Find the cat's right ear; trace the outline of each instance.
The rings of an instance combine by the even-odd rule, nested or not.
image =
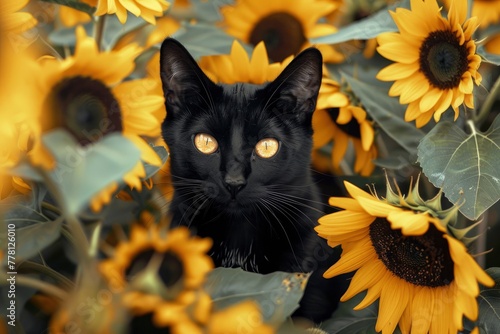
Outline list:
[[[217,87],[202,71],[195,60],[181,43],[176,40],[171,38],[167,38],[162,42],[160,53],[160,73],[167,111],[167,117],[172,117],[181,110],[191,111],[190,105],[197,104],[203,107],[209,108],[212,90]]]

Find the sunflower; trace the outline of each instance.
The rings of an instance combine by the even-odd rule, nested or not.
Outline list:
[[[380,298],[379,313],[375,329],[384,333],[392,333],[398,324],[403,333],[455,333],[463,328],[463,315],[474,321],[478,315],[478,307],[476,299],[479,293],[478,282],[489,287],[495,283],[479,266],[468,252],[463,243],[446,231],[458,230],[453,227],[458,208],[453,207],[445,211],[441,207],[441,194],[428,201],[423,201],[418,193],[418,179],[415,188],[410,185],[409,195],[404,197],[398,187],[396,195],[388,181],[386,199],[379,198],[374,191],[370,194],[345,181],[345,187],[352,198],[330,198],[330,204],[345,210],[321,217],[316,230],[320,236],[326,239],[331,247],[342,245],[343,251],[340,260],[323,274],[327,278],[357,270],[353,277],[348,289],[340,300],[345,301],[367,289],[366,297],[353,309],[363,309]]]
[[[474,108],[473,97],[473,84],[479,85],[481,81],[481,76],[477,70],[481,62],[480,56],[476,54],[476,45],[472,37],[479,24],[476,17],[466,20],[467,8],[467,1],[463,0],[453,1],[450,7],[447,18],[443,18],[436,0],[411,0],[411,11],[401,7],[390,13],[400,31],[378,35],[377,40],[380,46],[376,49],[381,55],[395,62],[384,68],[377,74],[377,78],[384,81],[395,81],[389,92],[389,96],[400,96],[400,103],[408,105],[405,116],[406,121],[416,120],[416,126],[421,127],[428,123],[433,115],[436,122],[451,105],[455,113],[455,120],[459,114],[459,106],[463,103],[470,108]]]
[[[62,5],[58,7],[59,11],[59,18],[61,22],[64,26],[70,27],[89,22],[93,19],[91,16],[84,12],[67,6]],[[98,0],[80,0],[81,2],[86,4],[92,7],[96,7]]]
[[[371,121],[367,119],[367,114],[350,90],[331,79],[324,77],[320,89],[316,110],[313,115],[313,148],[317,151],[313,157],[313,164],[321,164],[318,150],[333,141],[333,147],[331,153],[331,164],[334,170],[338,169],[347,151],[350,141],[353,145],[356,153],[356,158],[354,164],[354,171],[364,176],[369,176],[373,171],[375,167],[372,161],[377,157],[377,150],[374,144],[374,130]]]
[[[184,293],[181,298],[179,298],[174,301],[167,301],[160,298],[156,295],[147,295],[132,292],[127,294],[127,298],[123,301],[127,308],[131,306],[131,318],[128,324],[129,330],[129,334],[160,331],[164,331],[170,333],[198,333],[203,334],[201,327],[208,319],[211,311],[212,301],[209,295],[201,290],[197,290]]]
[[[110,285],[118,289],[124,289],[128,281],[134,281],[128,284],[137,285],[164,294],[166,299],[176,296],[178,291],[185,291],[199,287],[206,275],[213,267],[212,259],[205,253],[211,248],[211,240],[197,237],[191,237],[188,229],[183,227],[178,228],[165,232],[154,226],[148,229],[135,225],[131,229],[130,241],[118,245],[112,258],[102,261],[100,265],[101,272],[108,281]],[[151,271],[156,278],[151,280]],[[167,288],[162,290],[161,286]]]
[[[500,21],[500,0],[474,0],[472,8],[472,16],[477,16],[480,27],[483,29],[493,24],[498,24]]]
[[[500,34],[497,34],[489,37],[485,45],[485,50],[490,53],[500,55]]]
[[[175,33],[181,26],[180,22],[170,16],[165,16],[157,19],[155,26],[147,25],[140,29],[136,29],[120,38],[113,48],[115,50],[119,50],[125,47],[131,43],[138,43],[146,49],[151,47],[156,44],[162,42],[167,37]],[[143,37],[147,34],[147,38]],[[159,64],[158,66],[158,74],[159,72]],[[157,53],[159,56],[159,51]]]
[[[77,44],[74,55],[61,61],[51,58],[41,61],[41,74],[36,77],[39,97],[35,101],[42,101],[41,110],[42,117],[38,119],[41,124],[41,133],[57,128],[65,128],[83,146],[96,142],[104,136],[114,132],[120,133],[135,144],[141,152],[141,160],[155,166],[161,165],[161,160],[147,142],[139,136],[154,136],[160,133],[160,120],[152,113],[163,104],[163,96],[149,93],[148,88],[151,84],[151,79],[140,79],[123,81],[134,69],[134,60],[141,49],[131,45],[119,51],[99,52],[94,39],[86,36],[84,29],[78,26],[77,31]],[[35,141],[32,149],[29,153],[33,163],[46,169],[53,169],[56,164],[52,156],[42,144],[39,133],[34,136]],[[130,186],[141,187],[138,179],[146,175],[142,162],[138,161],[135,167],[123,179]],[[117,185],[112,184],[93,200],[98,203],[97,197],[108,198]],[[94,202],[93,208],[100,208]]]
[[[20,10],[26,6],[29,2],[29,0],[2,0],[0,3],[0,18],[1,30],[5,33],[21,33],[28,30],[32,28],[37,24],[37,20],[33,16],[31,13],[25,12],[20,12]]]
[[[259,42],[254,49],[250,58],[245,50],[239,42],[235,40],[232,45],[230,55],[225,55],[205,56],[200,59],[200,66],[204,71],[213,81],[228,84],[232,84],[237,82],[241,82],[255,84],[261,84],[272,81],[276,78],[279,74],[291,61],[293,57],[289,57],[282,62],[278,62],[270,63],[264,42]]]
[[[27,148],[27,139],[31,133],[38,131],[39,127],[39,109],[37,105],[37,91],[33,78],[40,74],[38,63],[25,50],[18,52],[11,48],[7,40],[0,37],[0,126],[0,141],[2,144],[0,151],[0,175],[4,171],[16,165],[22,157],[24,152]]]
[[[275,332],[272,327],[264,323],[260,307],[253,301],[247,300],[213,313],[206,326],[208,334],[236,334],[242,331],[251,334],[271,334]]]
[[[322,18],[336,10],[336,4],[320,0],[295,0],[292,5],[288,0],[267,0],[264,6],[260,0],[238,0],[234,4],[221,7],[223,18],[222,24],[230,35],[234,36],[246,43],[256,46],[259,42],[264,41],[270,58],[274,61],[282,61],[288,56],[298,54],[301,50],[310,45],[308,39],[331,34],[337,31],[335,27],[330,24],[317,22]],[[323,52],[325,62],[340,62],[344,57],[329,45],[321,45],[317,47]]]
[[[489,26],[493,24],[498,24],[500,21],[500,0],[474,0],[472,4],[472,12],[471,16],[476,16],[481,29],[487,28]],[[445,4],[446,8],[450,8],[450,6],[453,1],[449,0],[443,0],[444,5]]]
[[[101,16],[107,14],[116,14],[119,20],[122,24],[126,22],[127,18],[127,12],[130,12],[136,16],[142,18],[149,23],[154,25],[156,22],[155,18],[163,16],[163,12],[169,9],[170,3],[164,0],[150,0],[146,1],[140,0],[98,0],[97,7],[95,14],[97,16]]]

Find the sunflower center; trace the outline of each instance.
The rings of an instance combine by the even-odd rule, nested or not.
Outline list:
[[[181,260],[172,252],[158,253],[153,249],[149,249],[137,254],[131,262],[128,268],[126,269],[125,274],[130,280],[136,275],[142,271],[147,267],[153,256],[157,256],[161,257],[161,263],[159,267],[158,274],[165,286],[170,287],[174,286],[183,276],[183,265]]]
[[[336,123],[340,110],[339,108],[329,108],[331,109],[327,109],[327,111],[329,115],[332,120],[340,130],[352,137],[360,139],[361,137],[360,126],[356,119],[353,117],[348,123],[344,124],[340,124]]]
[[[130,334],[140,334],[144,333],[159,334],[168,334],[171,332],[169,327],[164,327],[160,328],[156,326],[153,322],[153,313],[147,313],[143,315],[137,315],[132,318],[129,324],[129,327],[127,333]]]
[[[287,13],[280,12],[269,15],[261,19],[255,26],[251,32],[249,40],[251,44],[256,45],[260,42],[264,41],[269,57],[272,61],[279,62],[283,61],[288,56],[297,54],[301,49],[306,39],[302,25],[295,17]]]
[[[440,89],[449,89],[458,87],[462,76],[468,70],[468,49],[465,43],[461,45],[459,40],[454,32],[446,30],[431,32],[421,45],[419,58],[420,64],[420,68],[431,84],[433,86]]]
[[[375,250],[380,260],[383,262],[387,269],[400,278],[417,286],[437,287],[450,285],[454,278],[454,263],[449,253],[449,247],[447,242],[442,233],[437,230],[435,226],[429,225],[428,231],[423,236],[403,236],[400,230],[393,230],[389,222],[384,219],[378,218],[370,225],[370,237]]]
[[[53,115],[53,127],[62,127],[69,131],[78,141],[82,145],[86,145],[97,141],[107,134],[114,132],[121,132],[123,128],[119,104],[110,90],[106,85],[99,81],[88,77],[77,76],[63,80],[53,88],[54,89],[45,102],[44,107],[45,112],[49,115]]]

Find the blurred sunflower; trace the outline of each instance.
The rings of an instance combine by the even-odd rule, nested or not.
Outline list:
[[[100,16],[107,14],[116,14],[119,20],[122,24],[126,22],[127,18],[127,12],[130,12],[134,15],[142,18],[149,23],[154,25],[156,22],[156,17],[160,17],[163,16],[163,12],[169,9],[170,3],[164,0],[150,0],[146,1],[142,0],[98,0],[95,15]]]
[[[260,307],[253,301],[247,300],[213,313],[206,326],[208,334],[236,334],[240,333],[242,329],[241,324],[247,324],[244,328],[245,333],[254,334],[271,334],[275,332],[272,327],[264,323]],[[247,319],[252,319],[251,324]]]
[[[11,48],[7,40],[0,37],[0,126],[0,141],[2,145],[0,149],[0,176],[4,170],[14,166],[19,162],[27,148],[27,139],[33,133],[39,131],[39,108],[37,104],[37,91],[33,78],[39,76],[40,69],[36,61],[25,50],[18,52]]]
[[[130,241],[119,244],[116,248],[113,257],[100,262],[100,270],[111,286],[117,289],[123,289],[128,284],[157,293],[165,299],[174,299],[181,292],[199,287],[206,275],[213,267],[212,259],[205,253],[211,248],[211,240],[197,237],[191,237],[188,228],[178,228],[165,232],[154,226],[148,229],[135,225],[131,229]]]
[[[203,333],[201,327],[208,319],[211,311],[212,301],[209,295],[200,290],[187,292],[183,294],[182,300],[168,301],[160,298],[156,295],[146,295],[132,292],[127,294],[127,299],[124,300],[124,304],[131,308],[131,318],[128,324],[128,333],[133,334],[159,332],[176,333],[180,334],[185,333]]]
[[[26,6],[29,2],[29,0],[2,0],[0,3],[0,22],[1,30],[6,33],[21,33],[28,30],[32,28],[37,24],[37,20],[33,16],[31,13],[25,12],[20,12],[20,10]]]
[[[91,16],[84,12],[61,4],[58,8],[59,19],[64,26],[70,27],[89,22],[93,19]],[[98,0],[79,0],[83,3],[88,5],[92,7],[96,7]]]
[[[254,49],[250,58],[245,50],[239,42],[235,40],[232,45],[230,55],[222,55],[206,56],[201,58],[199,64],[204,71],[213,81],[228,84],[232,84],[238,82],[257,84],[261,84],[274,80],[279,74],[291,61],[293,57],[289,57],[281,63],[279,62],[270,63],[267,52],[266,47],[264,42],[259,42]]]
[[[76,29],[77,43],[74,55],[61,61],[53,58],[46,58],[41,61],[41,74],[36,77],[39,97],[42,102],[43,118],[39,119],[42,133],[55,128],[65,128],[83,146],[96,142],[104,136],[114,132],[120,133],[135,144],[141,150],[141,160],[152,165],[159,166],[161,161],[149,144],[139,136],[159,136],[161,120],[155,117],[152,113],[163,104],[163,96],[148,93],[147,88],[150,84],[149,79],[142,79],[123,81],[134,69],[134,60],[140,49],[133,44],[119,51],[99,52],[94,39],[86,35],[82,26]],[[39,140],[40,133],[35,135],[33,147],[29,154],[34,164],[51,170],[56,164],[52,156]],[[146,175],[142,162],[138,161],[135,167],[123,177],[126,184],[140,189],[141,183],[139,179]],[[94,210],[98,210],[102,204],[108,202],[113,191],[117,189],[117,184],[113,184],[94,197],[91,206]]]
[[[411,186],[407,197],[403,196],[398,187],[396,195],[388,181],[386,199],[380,198],[374,191],[370,194],[345,181],[345,187],[352,198],[330,198],[330,204],[345,210],[321,217],[316,230],[320,236],[326,239],[331,247],[342,245],[341,259],[323,274],[327,278],[357,270],[346,293],[342,296],[341,301],[347,300],[367,289],[366,297],[353,309],[363,309],[380,298],[379,311],[375,330],[384,333],[392,333],[398,324],[403,333],[455,333],[463,328],[463,315],[475,322],[478,315],[478,307],[476,299],[479,293],[478,282],[489,287],[495,283],[480,267],[468,252],[464,244],[451,235],[446,230],[457,231],[454,225],[458,208],[453,207],[445,211],[441,207],[441,194],[430,200],[424,202],[418,193],[418,179],[415,188]]]
[[[338,170],[341,163],[347,151],[350,142],[353,144],[356,155],[354,166],[354,172],[358,173],[363,176],[369,176],[373,171],[375,167],[373,161],[377,156],[377,149],[374,143],[374,130],[371,121],[367,119],[367,114],[353,94],[351,94],[348,88],[342,88],[340,84],[331,79],[324,77],[320,89],[316,110],[313,115],[313,148],[317,151],[313,156],[313,165],[323,165],[318,150],[333,141],[333,145],[331,153],[331,164],[334,170]]]
[[[477,17],[480,28],[483,29],[493,24],[498,24],[500,21],[500,0],[474,0],[472,3],[472,12],[471,16],[475,16]],[[444,5],[445,4],[446,8],[450,8],[450,6],[453,1],[449,0],[443,0]]]
[[[113,50],[119,50],[131,43],[137,43],[146,49],[154,45],[163,41],[166,37],[170,36],[178,30],[181,26],[180,22],[170,16],[165,16],[157,19],[155,26],[147,25],[139,29],[134,30],[120,38],[113,48]]]
[[[377,40],[380,46],[376,49],[381,55],[395,62],[381,70],[377,75],[378,79],[385,81],[395,81],[389,92],[389,96],[400,96],[400,103],[408,105],[405,116],[406,121],[416,120],[416,126],[421,127],[428,123],[433,115],[436,123],[441,116],[451,105],[455,113],[455,120],[459,114],[459,106],[464,103],[468,108],[473,108],[473,84],[479,85],[481,81],[481,76],[478,71],[481,61],[480,56],[476,54],[476,46],[472,36],[478,25],[477,18],[473,17],[466,21],[467,9],[467,0],[452,1],[447,18],[443,18],[436,0],[423,1],[419,0],[411,0],[411,11],[403,8],[397,8],[395,12],[389,12],[399,28],[399,32],[384,33],[378,36]]]
[[[481,30],[493,24],[498,24],[500,21],[500,0],[474,0],[472,7],[472,16],[477,16],[479,22]]]
[[[485,49],[487,52],[500,55],[500,34],[492,35],[490,39],[489,37],[485,45]]]
[[[295,0],[291,3],[285,0],[267,0],[264,5],[260,0],[238,0],[234,4],[221,7],[223,18],[222,23],[229,34],[236,37],[244,42],[255,46],[262,41],[265,43],[270,59],[276,62],[283,61],[286,57],[297,54],[303,49],[310,46],[308,39],[331,34],[338,30],[330,24],[317,22],[323,17],[333,12],[336,8],[336,4],[320,0]],[[319,45],[318,48],[322,51],[325,62],[340,62],[344,57],[329,45]]]

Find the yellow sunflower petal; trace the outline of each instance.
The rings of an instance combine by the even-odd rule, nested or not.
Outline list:
[[[389,333],[393,333],[409,301],[410,293],[408,284],[402,283],[397,277],[392,277],[387,282],[386,280],[387,287],[381,290],[379,310],[375,330]]]
[[[429,330],[432,318],[432,314],[434,313],[434,289],[427,287],[420,287],[414,296],[412,303],[412,311],[413,309],[411,332],[417,334],[427,334]]]
[[[358,198],[374,199],[374,197],[370,194],[357,187],[351,183],[347,181],[344,181],[344,185],[346,189],[350,196],[354,198],[359,201]]]
[[[148,163],[155,166],[159,166],[163,163],[162,162],[160,158],[155,152],[150,145],[146,143],[143,139],[136,135],[125,133],[122,135],[134,143],[134,145],[138,147],[141,152],[141,159],[147,163]]]
[[[418,64],[412,64],[394,63],[387,66],[379,71],[376,76],[377,79],[385,81],[393,81],[409,77],[419,70]]]
[[[356,196],[355,197],[366,212],[375,217],[387,217],[392,212],[401,212],[404,210],[402,209],[373,198],[372,196],[371,198]]]
[[[357,270],[352,279],[347,290],[342,297],[344,300],[348,300],[356,295],[361,292],[368,289],[373,286],[378,282],[382,280],[387,270],[383,264],[379,261],[372,261],[361,267]]]
[[[376,259],[376,254],[371,250],[373,249],[370,240],[362,240],[357,247],[348,252],[343,253],[339,261],[327,270],[323,275],[326,279],[340,274],[347,273],[351,272],[359,268],[369,261]]]
[[[267,52],[264,43],[260,42],[255,48],[253,52],[252,57],[250,61],[250,65],[252,78],[252,82],[256,84],[260,84],[264,83],[267,79],[267,70],[269,63]]]
[[[368,151],[371,147],[373,143],[375,134],[372,125],[368,122],[361,122],[360,125],[361,138],[362,146],[363,150]]]

